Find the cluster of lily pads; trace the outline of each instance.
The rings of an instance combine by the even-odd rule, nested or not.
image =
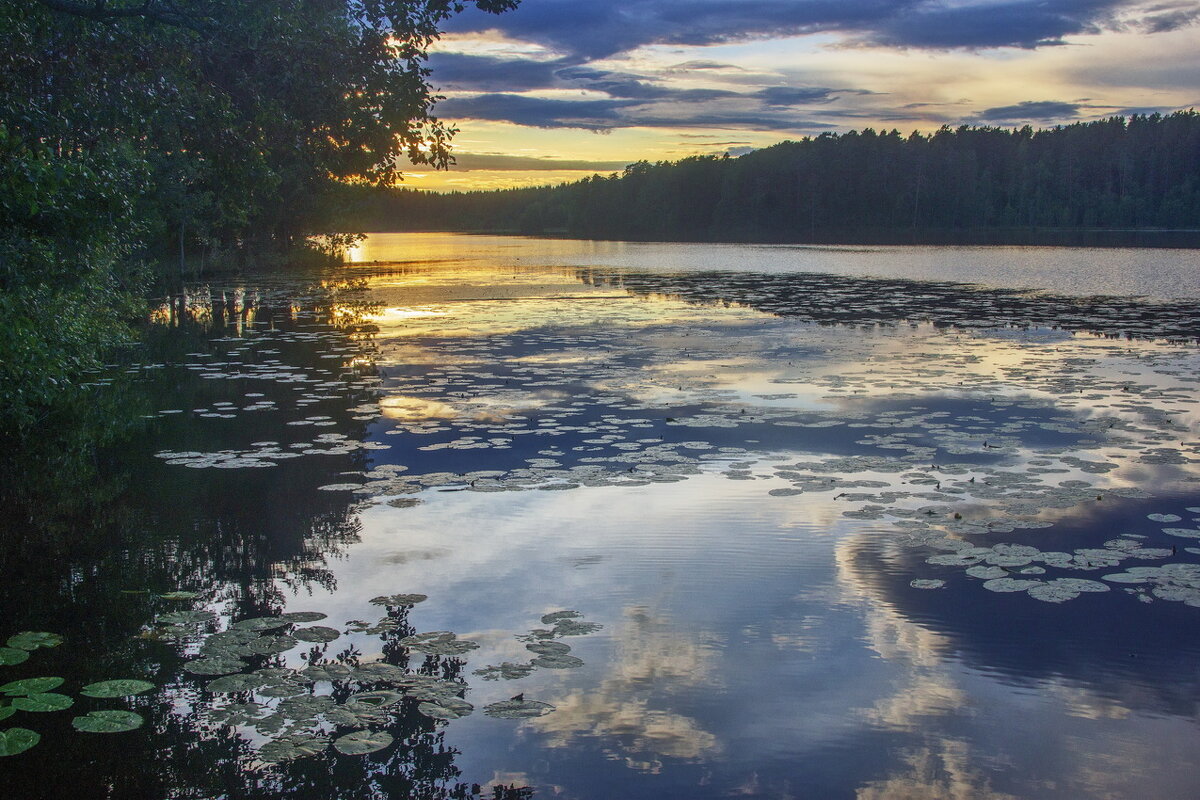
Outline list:
[[[564,642],[554,640],[564,637],[589,634],[601,630],[602,624],[582,621],[582,614],[572,609],[545,614],[541,618],[541,623],[550,628],[536,628],[515,638],[525,643],[526,649],[535,655],[527,663],[503,662],[498,665],[491,665],[475,670],[474,674],[490,681],[519,679],[529,676],[538,668],[553,669],[567,669],[580,667],[584,664],[583,660],[570,654],[572,648]]]
[[[5,720],[21,712],[35,714],[63,711],[75,705],[75,699],[58,691],[66,681],[60,677],[43,676],[15,680],[0,685],[0,720]],[[72,726],[81,733],[118,733],[136,729],[144,723],[142,716],[130,710],[92,710],[73,719]],[[0,647],[0,667],[26,663],[32,651],[59,646],[64,641],[58,634],[36,631],[24,631],[9,637],[4,647]],[[89,698],[110,699],[136,696],[154,690],[154,684],[137,679],[115,679],[90,683],[80,688],[80,694]],[[16,755],[36,746],[41,740],[40,734],[23,726],[0,730],[0,756]]]
[[[323,752],[330,746],[346,755],[365,755],[387,749],[394,741],[387,728],[406,705],[429,719],[447,721],[470,715],[475,707],[462,697],[468,689],[466,683],[404,668],[384,661],[326,660],[326,646],[347,634],[395,636],[403,632],[407,611],[428,598],[421,594],[397,594],[372,598],[370,603],[388,610],[378,621],[349,620],[342,629],[314,624],[327,618],[323,613],[302,611],[236,620],[220,631],[208,631],[219,619],[214,612],[201,609],[165,613],[156,617],[154,638],[175,637],[198,642],[194,658],[186,663],[183,670],[204,681],[203,688],[210,697],[203,711],[214,724],[250,731],[263,740],[254,757],[263,764],[275,764]],[[579,612],[560,611],[541,618],[550,629],[537,629],[521,637],[537,655],[529,667],[560,668],[577,665],[567,646],[550,639],[590,633],[601,626],[581,621]],[[402,648],[428,656],[457,658],[479,647],[447,630],[404,635],[395,640]],[[521,696],[485,706],[486,715],[501,718],[530,718],[551,712],[553,705]],[[304,666],[289,667],[276,658],[306,643],[314,648],[302,656]]]

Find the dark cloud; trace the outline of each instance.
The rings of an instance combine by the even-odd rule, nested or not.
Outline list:
[[[601,131],[628,125],[620,119],[620,110],[638,102],[627,100],[582,100],[576,101],[542,98],[506,93],[494,93],[467,97],[455,97],[441,101],[436,108],[439,116],[455,119],[475,119],[511,122],[520,125],[544,128],[576,128]]]
[[[1114,23],[1118,11],[1128,11],[1121,23],[1158,31],[1186,24],[1197,16],[1194,4],[1169,4],[1138,12],[1132,0],[995,0],[986,4],[956,5],[926,0],[706,0],[526,0],[517,10],[498,16],[467,12],[450,21],[451,31],[501,30],[510,37],[541,44],[580,64],[651,44],[702,45],[836,30],[863,42],[902,47],[951,48],[1035,47],[1062,43],[1065,36],[1092,31]],[[725,68],[713,62],[688,62],[693,69]]]
[[[1076,103],[1057,101],[1024,101],[1014,105],[988,108],[977,115],[978,119],[988,121],[1052,121],[1077,117],[1082,106]]]
[[[807,87],[776,86],[762,89],[755,94],[768,106],[777,107],[823,103],[829,102],[838,94],[837,90],[825,88]]]
[[[739,93],[715,89],[676,89],[647,82],[644,76],[608,71],[583,66],[560,69],[556,75],[576,88],[603,92],[615,98],[680,102],[705,102],[720,98],[737,97]]]
[[[435,53],[430,56],[428,64],[432,74],[431,81],[441,89],[476,91],[525,91],[546,88],[555,85],[555,73],[565,65],[560,61],[539,61],[520,59],[504,59],[486,56],[477,56],[455,53]]]
[[[490,154],[456,153],[454,171],[488,170],[495,171],[541,171],[574,170],[604,172],[622,171],[627,165],[629,161],[594,161],[557,159]]]

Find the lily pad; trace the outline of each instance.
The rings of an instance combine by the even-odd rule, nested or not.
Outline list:
[[[397,594],[389,596],[381,596],[373,598],[369,601],[371,604],[397,607],[402,606],[413,605],[428,600],[427,595],[416,593],[412,594]]]
[[[50,712],[64,710],[74,704],[74,699],[66,695],[55,693],[39,693],[15,698],[12,702],[12,707],[18,710],[28,712]]]
[[[287,652],[298,645],[298,640],[291,635],[284,635],[259,637],[247,643],[244,647],[255,655],[272,655]]]
[[[25,650],[11,647],[0,647],[0,666],[14,665],[22,663],[29,658],[29,652]]]
[[[584,665],[584,660],[571,655],[561,654],[554,654],[552,655],[543,655],[532,659],[531,663],[539,667],[553,669],[576,668]]]
[[[579,622],[573,619],[561,619],[555,623],[553,630],[557,636],[564,636],[583,635],[592,633],[601,630],[603,625],[591,622]]]
[[[260,632],[286,626],[291,623],[289,621],[280,617],[259,617],[255,618],[247,618],[231,624],[230,628],[235,630]]]
[[[268,679],[254,674],[234,674],[214,679],[207,684],[207,690],[214,693],[229,693],[254,690],[264,685]]]
[[[57,634],[46,632],[23,631],[10,637],[7,641],[8,647],[27,651],[31,651],[40,648],[46,648],[55,647],[63,643],[63,638]]]
[[[200,624],[216,618],[216,613],[211,611],[203,610],[189,610],[185,611],[172,612],[158,616],[156,620],[157,623],[169,625],[191,625]]]
[[[402,638],[400,644],[420,652],[437,655],[459,655],[480,647],[477,643],[467,640],[458,640],[455,633],[444,631],[435,631]]]
[[[541,623],[547,625],[552,625],[561,620],[582,618],[582,614],[576,611],[570,610],[565,610],[546,614],[541,617]]]
[[[347,700],[348,703],[357,703],[371,706],[375,708],[382,708],[392,706],[404,699],[404,694],[400,692],[388,690],[373,691],[361,692],[350,696]]]
[[[363,755],[383,750],[393,743],[393,738],[390,734],[380,731],[361,731],[347,734],[334,741],[333,745],[335,749],[344,754],[351,755]]]
[[[909,582],[912,588],[928,590],[944,588],[945,581],[940,579],[916,579]],[[536,658],[533,663],[539,663]]]
[[[294,623],[307,623],[319,621],[327,618],[327,615],[319,612],[290,612],[280,615],[281,619]]]
[[[174,591],[159,595],[162,599],[183,601],[195,599],[200,596],[198,593],[186,591]]]
[[[216,657],[198,659],[184,665],[184,670],[197,675],[226,675],[239,672],[247,667],[246,662],[236,659]]]
[[[266,743],[257,753],[259,759],[266,763],[280,763],[298,758],[317,754],[325,750],[329,743],[329,738],[322,736],[316,736],[304,734],[295,734],[288,736],[283,736]]]
[[[23,728],[13,728],[0,732],[0,757],[19,754],[35,746],[42,739],[39,733]]]
[[[80,716],[73,719],[72,724],[78,731],[96,733],[115,733],[129,731],[139,728],[145,721],[140,715],[133,712],[118,710],[90,711],[86,716]]]
[[[468,702],[459,698],[447,698],[436,702],[423,702],[418,704],[417,708],[418,712],[433,719],[446,720],[457,719],[469,715],[475,707]]]
[[[96,698],[111,698],[133,696],[145,693],[154,689],[155,685],[145,681],[133,679],[116,679],[89,684],[83,687],[79,692],[86,696]]]
[[[334,628],[323,626],[310,626],[312,627],[301,628],[292,632],[291,636],[298,641],[310,643],[328,643],[340,637],[340,632]]]
[[[0,686],[0,693],[12,696],[25,696],[48,692],[64,684],[64,679],[60,677],[37,677],[10,682]]]
[[[484,712],[489,716],[498,718],[517,719],[540,717],[556,709],[552,704],[531,700],[507,700],[490,704],[484,708]]]

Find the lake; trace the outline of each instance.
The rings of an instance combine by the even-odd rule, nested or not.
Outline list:
[[[0,694],[0,773],[11,797],[198,798],[1023,798],[1194,797],[1200,794],[1200,417],[1200,250],[982,247],[819,247],[624,243],[428,234],[378,234],[351,251],[347,265],[302,273],[216,274],[154,305],[143,342],[88,378],[90,399],[5,470],[0,558]]]

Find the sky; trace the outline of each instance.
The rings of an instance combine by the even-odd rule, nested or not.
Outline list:
[[[442,97],[434,114],[460,128],[454,144],[458,164],[446,173],[415,167],[404,173],[407,187],[445,191],[551,184],[622,170],[627,163],[726,153],[736,156],[784,140],[864,128],[932,131],[944,125],[1051,126],[1112,116],[1200,107],[1200,0],[616,0],[523,0],[516,10],[493,16],[472,8],[451,20],[430,53],[431,83]]]

